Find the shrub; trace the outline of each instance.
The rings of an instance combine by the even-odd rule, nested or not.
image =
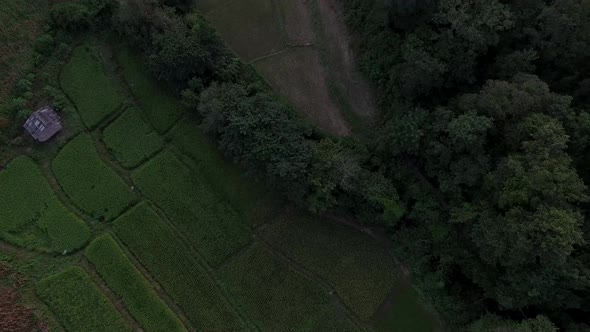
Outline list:
[[[106,332],[121,331],[131,331],[119,312],[118,313],[113,305],[84,271],[78,267],[69,267],[62,272],[46,278],[37,283],[36,291],[40,299],[45,302],[63,325],[67,331],[102,331]]]
[[[78,3],[66,2],[55,5],[52,9],[50,14],[53,26],[59,28],[72,32],[80,31],[88,28],[90,24],[90,14],[87,7]]]

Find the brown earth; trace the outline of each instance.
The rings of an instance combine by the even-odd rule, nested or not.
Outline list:
[[[215,0],[205,0],[198,3],[199,8],[231,47],[242,59],[254,65],[263,77],[280,93],[287,98],[300,113],[313,124],[330,134],[340,136],[350,135],[352,131],[348,111],[365,121],[370,121],[376,113],[373,98],[369,84],[357,74],[355,60],[351,50],[351,40],[336,1],[330,0],[243,0],[239,1]]]
[[[25,332],[36,330],[43,331],[45,328],[43,324],[37,323],[32,309],[26,307],[20,304],[20,294],[18,290],[25,282],[24,277],[13,271],[8,266],[0,264],[0,281],[3,281],[0,285],[0,331]]]

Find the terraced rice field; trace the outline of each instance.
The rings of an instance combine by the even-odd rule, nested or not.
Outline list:
[[[11,91],[14,84],[19,78],[23,74],[31,67],[31,58],[33,51],[33,46],[35,39],[43,32],[43,21],[45,14],[48,9],[48,0],[12,0],[8,1],[3,1],[0,7],[0,39],[2,42],[0,45],[0,72],[2,75],[2,80],[0,80],[0,105],[4,102]]]
[[[161,149],[164,143],[160,135],[157,134],[152,127],[143,120],[141,112],[135,108],[129,108],[124,113],[103,131],[103,140],[108,148],[112,151],[116,159],[124,166],[128,168],[136,167],[148,159]]]
[[[61,253],[74,251],[86,244],[90,237],[90,229],[84,222],[62,205],[53,192],[38,166],[30,158],[22,156],[15,159],[8,165],[6,170],[0,172],[0,200],[2,204],[0,211],[0,236],[4,239],[19,246],[37,250]]]
[[[102,331],[106,332],[121,331],[131,331],[131,329],[120,314],[87,274],[79,267],[70,267],[64,271],[41,280],[37,285],[37,294],[49,307],[68,331]]]
[[[124,95],[122,91],[122,87],[109,77],[105,71],[99,54],[91,44],[85,44],[74,49],[70,60],[65,66],[61,75],[61,84],[64,90],[74,102],[84,123],[88,128],[93,129],[110,115],[114,113],[124,103]]]
[[[127,184],[110,168],[101,160],[91,137],[87,134],[80,134],[66,145],[52,162],[52,169],[61,186],[70,199],[81,209],[95,218],[100,219],[112,220],[120,214],[135,201],[135,196]]]
[[[338,331],[387,330],[392,326],[406,328],[412,320],[430,320],[413,293],[396,292],[395,283],[400,274],[386,251],[364,235],[342,226],[323,223],[304,215],[290,213],[283,203],[267,199],[272,191],[241,173],[238,168],[225,162],[208,138],[201,132],[196,121],[184,113],[176,98],[157,86],[144,66],[128,48],[119,48],[115,63],[104,63],[111,58],[92,55],[100,47],[85,45],[75,51],[61,78],[72,85],[68,91],[86,125],[81,134],[70,134],[63,145],[41,155],[38,163],[27,157],[19,157],[0,173],[0,201],[9,202],[8,208],[0,210],[0,234],[4,240],[28,248],[68,255],[51,258],[56,264],[43,271],[35,288],[37,296],[65,331],[125,331],[141,329],[147,331],[257,331]],[[73,86],[73,82],[89,83],[73,74],[73,68],[82,68],[112,87],[129,87],[98,94]],[[382,312],[387,294],[402,294],[390,311],[393,322],[375,323],[375,313]],[[106,99],[101,105],[109,107],[89,111],[87,100],[94,97]],[[104,68],[121,68],[125,80],[108,74]],[[162,116],[156,107],[163,107],[178,113]],[[118,107],[126,100],[130,107]]]

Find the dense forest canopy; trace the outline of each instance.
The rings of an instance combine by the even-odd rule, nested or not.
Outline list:
[[[225,156],[271,184],[296,203],[316,213],[343,211],[366,223],[384,228],[392,239],[399,258],[410,268],[415,286],[450,326],[466,326],[473,331],[555,331],[555,325],[569,332],[590,330],[590,222],[588,213],[590,173],[590,0],[393,0],[383,1],[341,0],[348,24],[362,42],[360,68],[373,82],[379,97],[381,116],[372,130],[344,138],[328,137],[303,121],[251,68],[238,60],[201,16],[190,10],[190,0],[86,0],[56,5],[51,13],[53,33],[40,38],[36,46],[39,58],[68,34],[91,30],[112,29],[142,51],[153,75],[176,89],[187,107],[202,120],[203,128],[216,140]],[[25,102],[18,96],[7,107],[14,117],[23,109]],[[31,88],[25,79],[15,93],[25,95]],[[51,96],[56,104],[64,96]]]
[[[469,322],[483,310],[520,320],[539,313],[549,314],[559,326],[574,330],[583,328],[589,310],[588,201],[588,168],[590,49],[590,2],[582,0],[530,1],[463,1],[459,0],[415,1],[393,0],[380,10],[365,1],[343,0],[349,24],[364,37],[362,68],[379,89],[384,124],[369,147],[380,160],[379,170],[395,184],[407,209],[402,222],[392,231],[399,252],[413,268],[425,294],[432,297],[440,312],[457,322]]]

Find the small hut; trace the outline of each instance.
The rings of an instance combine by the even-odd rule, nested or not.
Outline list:
[[[60,117],[51,107],[47,106],[42,108],[31,114],[23,126],[33,138],[40,142],[44,142],[48,140],[63,128]]]

